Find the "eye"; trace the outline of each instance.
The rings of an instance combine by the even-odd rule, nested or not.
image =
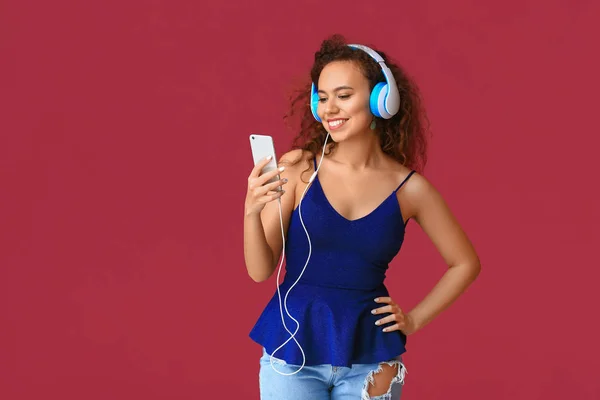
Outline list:
[[[349,98],[352,95],[346,94],[341,95],[337,96],[341,99],[345,100]]]
[[[324,98],[319,98],[319,100],[317,100],[321,103],[323,103],[328,99]]]

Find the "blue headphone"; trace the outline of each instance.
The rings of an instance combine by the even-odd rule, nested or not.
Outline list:
[[[371,93],[370,98],[370,109],[373,115],[385,119],[391,118],[398,112],[400,105],[400,97],[395,79],[391,71],[386,65],[382,57],[377,52],[366,46],[355,44],[351,44],[347,46],[362,50],[371,56],[380,66],[383,72],[386,82],[380,82],[376,84]],[[310,103],[311,111],[314,117],[318,122],[322,122],[317,113],[319,99],[316,86],[313,81],[311,88],[311,96]]]

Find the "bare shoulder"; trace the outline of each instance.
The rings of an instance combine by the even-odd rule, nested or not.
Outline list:
[[[284,163],[286,167],[289,165],[295,164],[302,160],[308,156],[308,152],[304,151],[301,149],[294,149],[287,152],[280,157],[279,162],[283,165]]]
[[[440,192],[427,178],[420,174],[415,172],[407,182],[402,191],[402,195],[406,204],[410,211],[410,217],[414,219],[418,224],[422,226],[429,235],[433,236],[438,233],[452,233],[456,235],[462,235],[461,229],[446,201]]]
[[[437,191],[431,182],[424,176],[417,172],[414,172],[404,185],[403,191],[407,198],[413,200],[418,201],[432,192]],[[408,176],[410,169],[406,175]]]
[[[300,149],[295,149],[286,153],[281,156],[278,165],[286,168],[282,176],[286,177],[291,182],[307,181],[314,169],[311,160],[312,160],[312,156],[310,152]]]
[[[398,194],[399,198],[403,204],[403,208],[407,211],[405,217],[414,219],[418,221],[423,214],[423,210],[434,205],[445,205],[442,197],[434,185],[424,176],[418,172],[414,172],[404,184]],[[405,177],[409,175],[411,170],[406,168]]]

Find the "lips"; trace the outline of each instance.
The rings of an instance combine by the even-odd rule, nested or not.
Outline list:
[[[328,125],[331,130],[339,129],[340,128],[344,125],[347,120],[348,119],[330,119],[332,120],[328,120]]]

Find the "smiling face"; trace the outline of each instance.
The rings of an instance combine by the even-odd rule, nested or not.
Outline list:
[[[370,86],[368,81],[358,66],[353,61],[335,61],[326,65],[321,72],[318,82],[318,94],[319,100],[317,113],[323,122],[323,125],[336,143],[365,134],[369,130],[369,126],[374,117],[371,113],[369,107]]]

